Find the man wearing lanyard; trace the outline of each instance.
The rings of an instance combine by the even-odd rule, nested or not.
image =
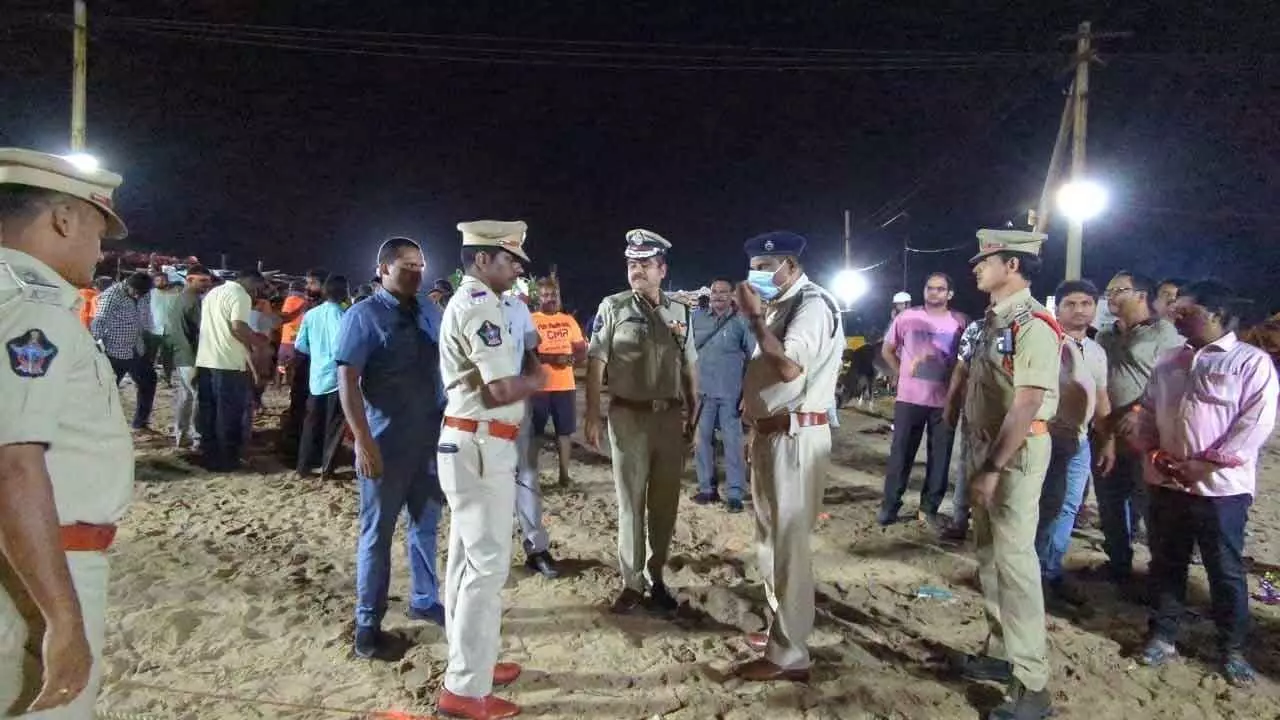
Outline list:
[[[381,287],[365,302],[353,306],[343,315],[336,356],[341,407],[355,437],[356,469],[359,480],[361,529],[358,542],[355,653],[362,658],[375,657],[381,644],[381,622],[387,608],[391,544],[400,511],[407,510],[407,535],[411,582],[409,617],[444,624],[444,611],[440,602],[436,564],[437,530],[443,499],[435,465],[435,448],[443,413],[443,389],[439,373],[440,309],[417,298],[425,261],[419,245],[411,239],[398,237],[384,242],[376,258]]]
[[[712,282],[708,309],[694,311],[691,322],[696,350],[700,359],[697,365],[700,397],[695,456],[699,490],[693,499],[696,504],[719,503],[720,496],[715,486],[715,458],[713,440],[716,429],[720,430],[726,466],[726,509],[732,513],[742,512],[746,473],[741,420],[742,384],[746,363],[755,349],[755,341],[745,319],[731,308],[732,284],[722,278]]]

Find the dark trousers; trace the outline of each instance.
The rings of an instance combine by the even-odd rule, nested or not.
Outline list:
[[[1218,630],[1220,651],[1233,652],[1243,649],[1250,626],[1250,616],[1243,552],[1245,527],[1252,496],[1245,494],[1221,497],[1204,497],[1167,488],[1148,486],[1150,505],[1149,543],[1152,557],[1149,569],[1152,606],[1150,629],[1152,635],[1167,642],[1175,642],[1186,599],[1189,558],[1194,544],[1198,544],[1209,581],[1213,619]]]
[[[174,357],[174,347],[166,341],[166,336],[144,333],[143,337],[146,350],[146,362],[153,368],[158,358],[161,366],[166,384],[171,384],[172,375],[175,368]]]
[[[1119,447],[1124,443],[1117,443],[1116,464],[1110,476],[1098,478],[1095,490],[1104,539],[1104,549],[1109,559],[1111,572],[1115,580],[1126,580],[1132,573],[1133,545],[1141,525],[1149,525],[1148,510],[1147,486],[1143,478],[1143,464],[1142,455],[1127,447]]]
[[[154,367],[147,359],[145,355],[136,355],[131,359],[124,360],[113,358],[109,358],[116,376],[117,386],[127,374],[136,386],[136,404],[132,427],[136,429],[142,429],[148,426],[155,396],[157,379]]]
[[[338,391],[321,395],[311,395],[307,401],[305,417],[302,428],[298,451],[297,472],[303,473],[311,470],[317,457],[319,457],[322,475],[332,472],[333,459],[341,439],[345,422]]]
[[[224,471],[236,468],[242,459],[242,452],[249,429],[246,425],[252,398],[252,379],[249,372],[203,368],[197,368],[198,405],[197,423],[201,437],[201,449],[206,467],[211,470]]]
[[[948,470],[952,449],[954,431],[943,421],[943,409],[896,401],[894,408],[894,432],[884,484],[883,508],[896,515],[908,486],[912,466],[923,437],[927,431],[928,440],[925,481],[921,491],[920,510],[931,515],[938,511],[948,487]]]

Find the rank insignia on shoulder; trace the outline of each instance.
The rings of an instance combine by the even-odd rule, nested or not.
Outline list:
[[[42,330],[32,329],[8,341],[5,345],[9,358],[12,372],[20,377],[36,378],[45,376],[58,352],[58,348],[46,337]]]
[[[475,298],[483,298],[488,295],[488,291],[482,289],[480,290],[475,290],[470,293],[470,297]]]
[[[486,319],[477,331],[477,335],[485,346],[490,347],[498,347],[502,345],[502,341],[501,328],[497,325]]]

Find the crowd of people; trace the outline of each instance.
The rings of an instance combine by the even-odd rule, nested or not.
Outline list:
[[[690,445],[699,479],[693,502],[755,513],[758,565],[772,622],[745,640],[760,656],[733,669],[745,681],[808,681],[815,600],[811,543],[832,447],[833,400],[846,344],[840,307],[804,270],[804,237],[775,231],[745,241],[746,282],[715,279],[705,307],[691,308],[662,292],[672,243],[650,229],[627,232],[622,253],[628,288],[603,299],[586,334],[563,308],[556,279],[538,279],[536,313],[515,287],[530,264],[525,222],[460,222],[462,281],[423,286],[426,260],[415,240],[389,238],[374,257],[376,280],[352,299],[346,278],[316,270],[281,294],[252,270],[224,283],[195,265],[178,288],[163,271],[139,271],[84,298],[103,239],[126,234],[109,198],[121,177],[32,151],[0,149],[0,323],[11,365],[0,384],[0,462],[8,493],[24,501],[0,505],[0,548],[16,580],[0,594],[0,620],[23,631],[0,636],[0,704],[89,718],[101,673],[106,577],[105,559],[132,485],[132,443],[117,387],[127,375],[138,389],[132,428],[146,434],[158,381],[174,385],[174,443],[194,447],[203,466],[220,473],[242,467],[256,404],[271,381],[287,385],[292,399],[282,435],[300,475],[332,474],[344,436],[349,437],[359,493],[354,654],[365,659],[384,657],[392,540],[399,515],[406,515],[410,584],[408,616],[444,627],[450,653],[437,708],[448,716],[479,719],[512,717],[521,709],[492,691],[519,679],[520,665],[499,661],[502,599],[517,523],[528,567],[552,579],[560,575],[542,515],[538,459],[542,432],[554,428],[560,484],[571,484],[570,438],[578,429],[575,369],[585,369],[584,443],[610,456],[617,501],[618,589],[610,611],[672,617],[680,603],[664,578]],[[971,270],[991,304],[976,321],[950,308],[955,282],[942,272],[927,277],[922,307],[898,307],[882,351],[896,375],[893,438],[878,521],[898,523],[911,467],[923,438],[929,447],[917,518],[950,542],[972,537],[990,632],[983,650],[957,661],[966,678],[1007,683],[1006,701],[989,714],[999,720],[1043,718],[1051,712],[1045,610],[1081,611],[1087,605],[1062,568],[1074,524],[1092,478],[1110,562],[1100,571],[1130,599],[1150,602],[1152,618],[1140,661],[1154,667],[1173,661],[1193,548],[1208,573],[1225,677],[1243,687],[1256,678],[1244,654],[1249,618],[1242,550],[1260,448],[1273,429],[1279,389],[1271,356],[1237,336],[1236,297],[1216,281],[1154,283],[1136,272],[1118,272],[1102,292],[1086,280],[1059,285],[1056,316],[1030,295],[1045,235],[1020,230],[980,230]],[[43,616],[40,687],[22,672],[30,616]],[[1142,525],[1153,557],[1146,587],[1133,582],[1133,548]],[[446,506],[451,515],[444,575],[438,573],[436,533]],[[961,450],[950,519],[941,513],[956,442]],[[1104,296],[1116,322],[1094,331],[1097,304]],[[716,434],[724,451],[724,495],[717,480]]]

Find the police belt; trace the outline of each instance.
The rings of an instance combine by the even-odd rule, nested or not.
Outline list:
[[[519,425],[490,420],[482,421],[446,416],[443,422],[443,426],[452,428],[469,433],[478,433],[481,423],[486,424],[490,436],[511,441],[516,441],[521,433]]]
[[[113,543],[117,530],[117,526],[82,523],[60,526],[60,534],[62,547],[65,552],[102,552],[108,549]]]
[[[796,412],[771,416],[755,420],[753,426],[757,434],[765,436],[776,434],[785,434],[790,432],[792,425],[792,418],[794,418],[796,427],[810,427],[827,425],[829,421],[828,413]]]
[[[617,396],[611,396],[610,405],[628,409],[645,412],[664,412],[671,409],[680,407],[682,402],[678,399],[644,400],[633,400]]]

